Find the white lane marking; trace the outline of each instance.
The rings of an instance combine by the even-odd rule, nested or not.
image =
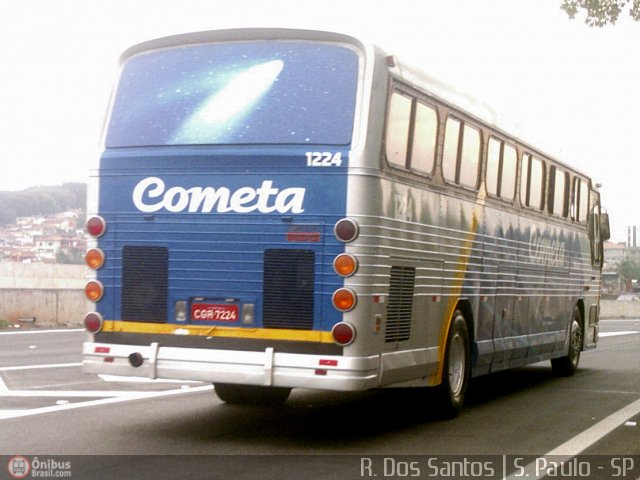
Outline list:
[[[102,374],[98,374],[98,377],[104,381],[109,382],[136,383],[178,383],[182,384],[195,383],[204,383],[200,381],[189,380],[169,379],[157,378],[153,379],[144,377],[124,376]]]
[[[640,332],[640,331],[619,331],[617,332],[603,332],[599,334],[599,337],[609,337],[626,335],[639,334]]]
[[[125,397],[118,397],[75,403],[45,407],[27,410],[0,410],[0,420],[36,415],[74,409],[105,405],[126,402],[139,399],[155,398],[208,391],[213,390],[213,385],[207,385],[190,388],[169,390],[159,392],[147,392],[143,393],[139,392]]]
[[[0,372],[5,371],[15,371],[35,369],[60,368],[64,368],[80,366],[83,364],[81,363],[66,363],[62,364],[50,364],[32,365],[20,366],[0,367]]]
[[[52,333],[59,333],[82,332],[86,332],[86,329],[66,329],[62,330],[38,330],[16,331],[10,331],[6,332],[4,331],[0,332],[0,336],[5,335],[19,335],[29,334]]]
[[[102,397],[135,397],[148,395],[153,396],[159,391],[120,391],[106,390],[102,391],[98,390],[26,390],[8,390],[6,391],[0,391],[0,397],[59,397],[97,398]],[[163,390],[167,392],[172,390]]]
[[[578,454],[611,432],[630,418],[640,413],[640,398],[625,407],[615,412],[591,427],[548,453],[546,455],[576,455]]]
[[[0,375],[0,398],[5,397],[57,398],[65,397],[80,398],[106,398],[110,400],[117,397],[123,401],[160,396],[164,394],[171,394],[178,390],[146,391],[78,390],[10,390]],[[0,368],[0,372],[19,371],[38,369],[80,367],[81,363],[68,363],[64,364],[50,364],[4,367]],[[131,382],[136,381],[140,383],[154,382],[159,383],[203,383],[197,382],[174,380],[153,379],[99,375],[104,381],[116,381]],[[44,408],[25,410],[0,410],[0,419],[13,418],[41,413],[49,413],[47,409],[56,407],[44,407]],[[68,405],[87,406],[83,404],[90,402],[81,402],[73,404],[65,400],[58,400],[57,406],[69,408]],[[191,386],[183,385],[180,391],[185,393],[193,390]],[[207,384],[206,388],[213,388]]]
[[[567,462],[626,422],[630,418],[636,415],[640,414],[640,399],[617,411],[602,420],[569,440],[543,455],[538,458],[552,457],[548,460],[559,464],[562,462]],[[521,478],[527,478],[533,480],[545,477],[547,473],[546,469],[540,470],[538,460],[532,462],[503,479],[506,480],[513,480]]]
[[[12,418],[8,416],[6,415],[8,414],[20,414],[25,412],[29,412],[29,410],[0,410],[0,420],[4,419],[5,418]],[[18,416],[20,415],[15,415]]]

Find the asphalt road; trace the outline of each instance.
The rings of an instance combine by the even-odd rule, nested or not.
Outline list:
[[[198,383],[150,381],[82,375],[80,365],[80,347],[85,333],[78,330],[0,332],[0,447],[1,463],[25,460],[42,469],[46,459],[71,461],[71,478],[369,478],[470,478],[477,472],[485,477],[502,478],[505,470],[512,478],[539,477],[582,478],[578,469],[590,467],[589,478],[640,478],[640,320],[610,320],[601,322],[602,337],[596,350],[583,353],[578,374],[569,378],[554,377],[548,362],[472,380],[466,407],[458,418],[444,421],[431,409],[428,394],[403,391],[377,391],[358,393],[332,393],[296,389],[284,407],[270,408],[228,406],[217,399],[211,386]],[[578,454],[588,465],[575,464],[572,477],[563,476],[536,462],[546,454],[551,459],[569,459]],[[12,477],[0,464],[0,479]],[[590,465],[593,460],[606,462],[604,469]],[[613,455],[592,460],[587,455]],[[434,455],[439,463],[429,463]]]

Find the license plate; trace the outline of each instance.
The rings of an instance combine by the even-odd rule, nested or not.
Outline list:
[[[238,305],[228,304],[211,304],[197,303],[191,305],[191,317],[193,321],[224,321],[233,322],[238,321],[239,315],[239,310]]]

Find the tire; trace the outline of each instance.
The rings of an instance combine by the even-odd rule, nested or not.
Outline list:
[[[552,369],[555,374],[559,376],[572,376],[576,371],[578,367],[583,341],[583,329],[582,316],[579,308],[575,306],[569,333],[570,336],[567,355],[557,358],[551,360]]]
[[[447,418],[453,418],[459,414],[463,406],[469,382],[471,366],[470,357],[471,352],[469,331],[464,316],[458,309],[454,314],[452,324],[447,339],[443,364],[442,383],[437,387],[437,395],[440,411]]]
[[[291,392],[291,388],[258,386],[250,385],[240,385],[224,383],[214,383],[214,389],[218,397],[225,403],[240,405],[275,406],[284,404],[288,398]]]

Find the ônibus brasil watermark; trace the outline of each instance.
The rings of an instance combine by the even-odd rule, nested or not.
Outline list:
[[[10,458],[7,467],[9,473],[12,478],[20,479],[29,478],[71,478],[71,462],[58,460],[50,458],[40,458],[36,456],[31,459],[21,455],[17,455]]]

